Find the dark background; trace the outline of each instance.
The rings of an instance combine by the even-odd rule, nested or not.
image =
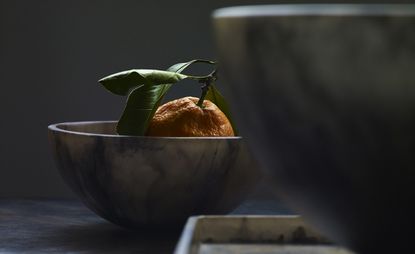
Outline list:
[[[246,4],[312,2],[316,1],[256,1],[208,0],[204,1],[180,0],[171,1],[165,0],[108,0],[70,1],[54,0],[42,1],[0,0],[0,134],[0,197],[68,197],[72,195],[60,178],[53,162],[47,139],[47,125],[58,122],[69,121],[118,119],[124,105],[124,98],[115,96],[104,90],[97,82],[99,78],[118,71],[134,68],[151,68],[164,69],[174,63],[197,58],[215,59],[214,47],[210,22],[210,16],[213,9],[226,6]],[[167,98],[174,98],[189,95],[199,96],[199,88],[193,83],[185,83],[174,88]],[[387,1],[317,1],[324,2],[389,2]]]

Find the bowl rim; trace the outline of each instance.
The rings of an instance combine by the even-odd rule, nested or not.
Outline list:
[[[379,3],[377,4],[357,4],[359,3],[351,4],[344,3],[334,4],[327,3],[325,4],[281,4],[249,5],[233,6],[221,8],[214,10],[212,14],[213,19],[229,18],[258,17],[285,16],[415,16],[415,4],[407,4],[403,3],[393,4],[394,3],[384,4]]]
[[[118,121],[112,120],[107,120],[103,121],[86,121],[64,122],[56,123],[48,125],[48,130],[53,132],[64,133],[81,136],[94,137],[101,137],[123,139],[143,139],[166,140],[236,140],[243,138],[240,136],[207,137],[166,137],[144,136],[121,135],[115,134],[104,134],[84,132],[78,131],[66,130],[60,127],[66,125],[72,126],[90,124],[116,123]]]

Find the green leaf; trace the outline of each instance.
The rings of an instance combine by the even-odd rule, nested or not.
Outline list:
[[[211,84],[207,93],[205,99],[209,100],[215,104],[226,116],[229,120],[232,126],[235,136],[239,135],[234,122],[232,119],[230,111],[229,106],[225,99],[221,94],[214,84]]]
[[[99,81],[106,89],[115,94],[120,95],[127,95],[134,89],[143,86],[149,86],[163,84],[172,84],[177,82],[183,79],[188,78],[188,76],[172,71],[153,70],[145,69],[134,69],[113,74],[109,76],[103,78]]]
[[[135,135],[140,136],[145,135],[148,125],[154,114],[157,108],[157,101],[161,101],[161,96],[160,96],[163,85],[161,86],[146,86],[138,87],[133,90],[128,97],[126,105],[121,117],[118,122],[117,127],[117,133],[121,135]],[[170,86],[170,84],[166,84],[168,85],[163,86]],[[167,87],[166,91],[169,89]]]
[[[123,95],[127,91],[131,91],[128,97],[126,106],[122,115],[117,125],[117,132],[121,135],[132,135],[141,136],[145,135],[150,122],[161,103],[162,100],[172,84],[177,82],[182,79],[194,77],[180,74],[180,73],[192,64],[204,62],[205,63],[214,64],[216,63],[210,61],[198,59],[183,63],[179,63],[169,67],[167,71],[162,71],[152,72],[152,75],[148,75],[142,69],[140,73],[136,70],[118,73],[103,79],[103,83],[106,88],[112,92]],[[133,78],[135,79],[135,87],[129,79]],[[140,77],[133,77],[138,73]],[[121,89],[116,86],[122,86]],[[121,79],[123,82],[118,83]],[[145,77],[145,81],[141,78]],[[114,79],[118,75],[119,77]]]

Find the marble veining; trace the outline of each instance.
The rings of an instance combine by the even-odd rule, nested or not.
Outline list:
[[[325,5],[324,12],[319,14],[317,9],[313,9],[313,15],[298,13],[290,15],[227,15],[223,13],[215,18],[214,23],[220,63],[226,86],[225,96],[230,99],[235,111],[236,122],[256,156],[273,175],[276,191],[285,197],[287,202],[329,237],[362,253],[385,253],[400,252],[415,253],[411,231],[414,227],[415,170],[415,5],[384,6],[383,12],[376,15],[367,12],[371,5],[352,5],[361,10],[353,15],[326,14],[339,6]],[[397,15],[395,10],[404,8],[406,15]]]
[[[201,214],[224,214],[238,206],[250,192],[260,178],[258,167],[240,137],[222,138],[155,138],[111,135],[111,129],[116,123],[92,122],[81,122],[54,125],[49,127],[49,137],[59,171],[66,182],[88,207],[107,220],[123,226],[134,227],[181,225],[190,215]]]

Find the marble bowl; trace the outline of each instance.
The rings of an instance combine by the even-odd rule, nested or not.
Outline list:
[[[332,239],[362,253],[415,253],[413,241],[415,203],[415,5],[327,5],[293,5],[249,6],[220,9],[215,12],[213,18],[221,72],[226,88],[224,92],[233,107],[238,127],[264,168],[272,174],[276,192],[285,199],[292,208],[303,215],[309,222]]]
[[[231,211],[243,201],[253,188],[260,176],[255,163],[243,142],[242,137],[215,137],[199,138],[122,136],[114,134],[115,122],[78,122],[54,124],[48,127],[49,140],[61,175],[66,183],[89,208],[102,217],[118,225],[132,228],[167,226],[180,226],[189,216],[199,214],[224,214]]]

